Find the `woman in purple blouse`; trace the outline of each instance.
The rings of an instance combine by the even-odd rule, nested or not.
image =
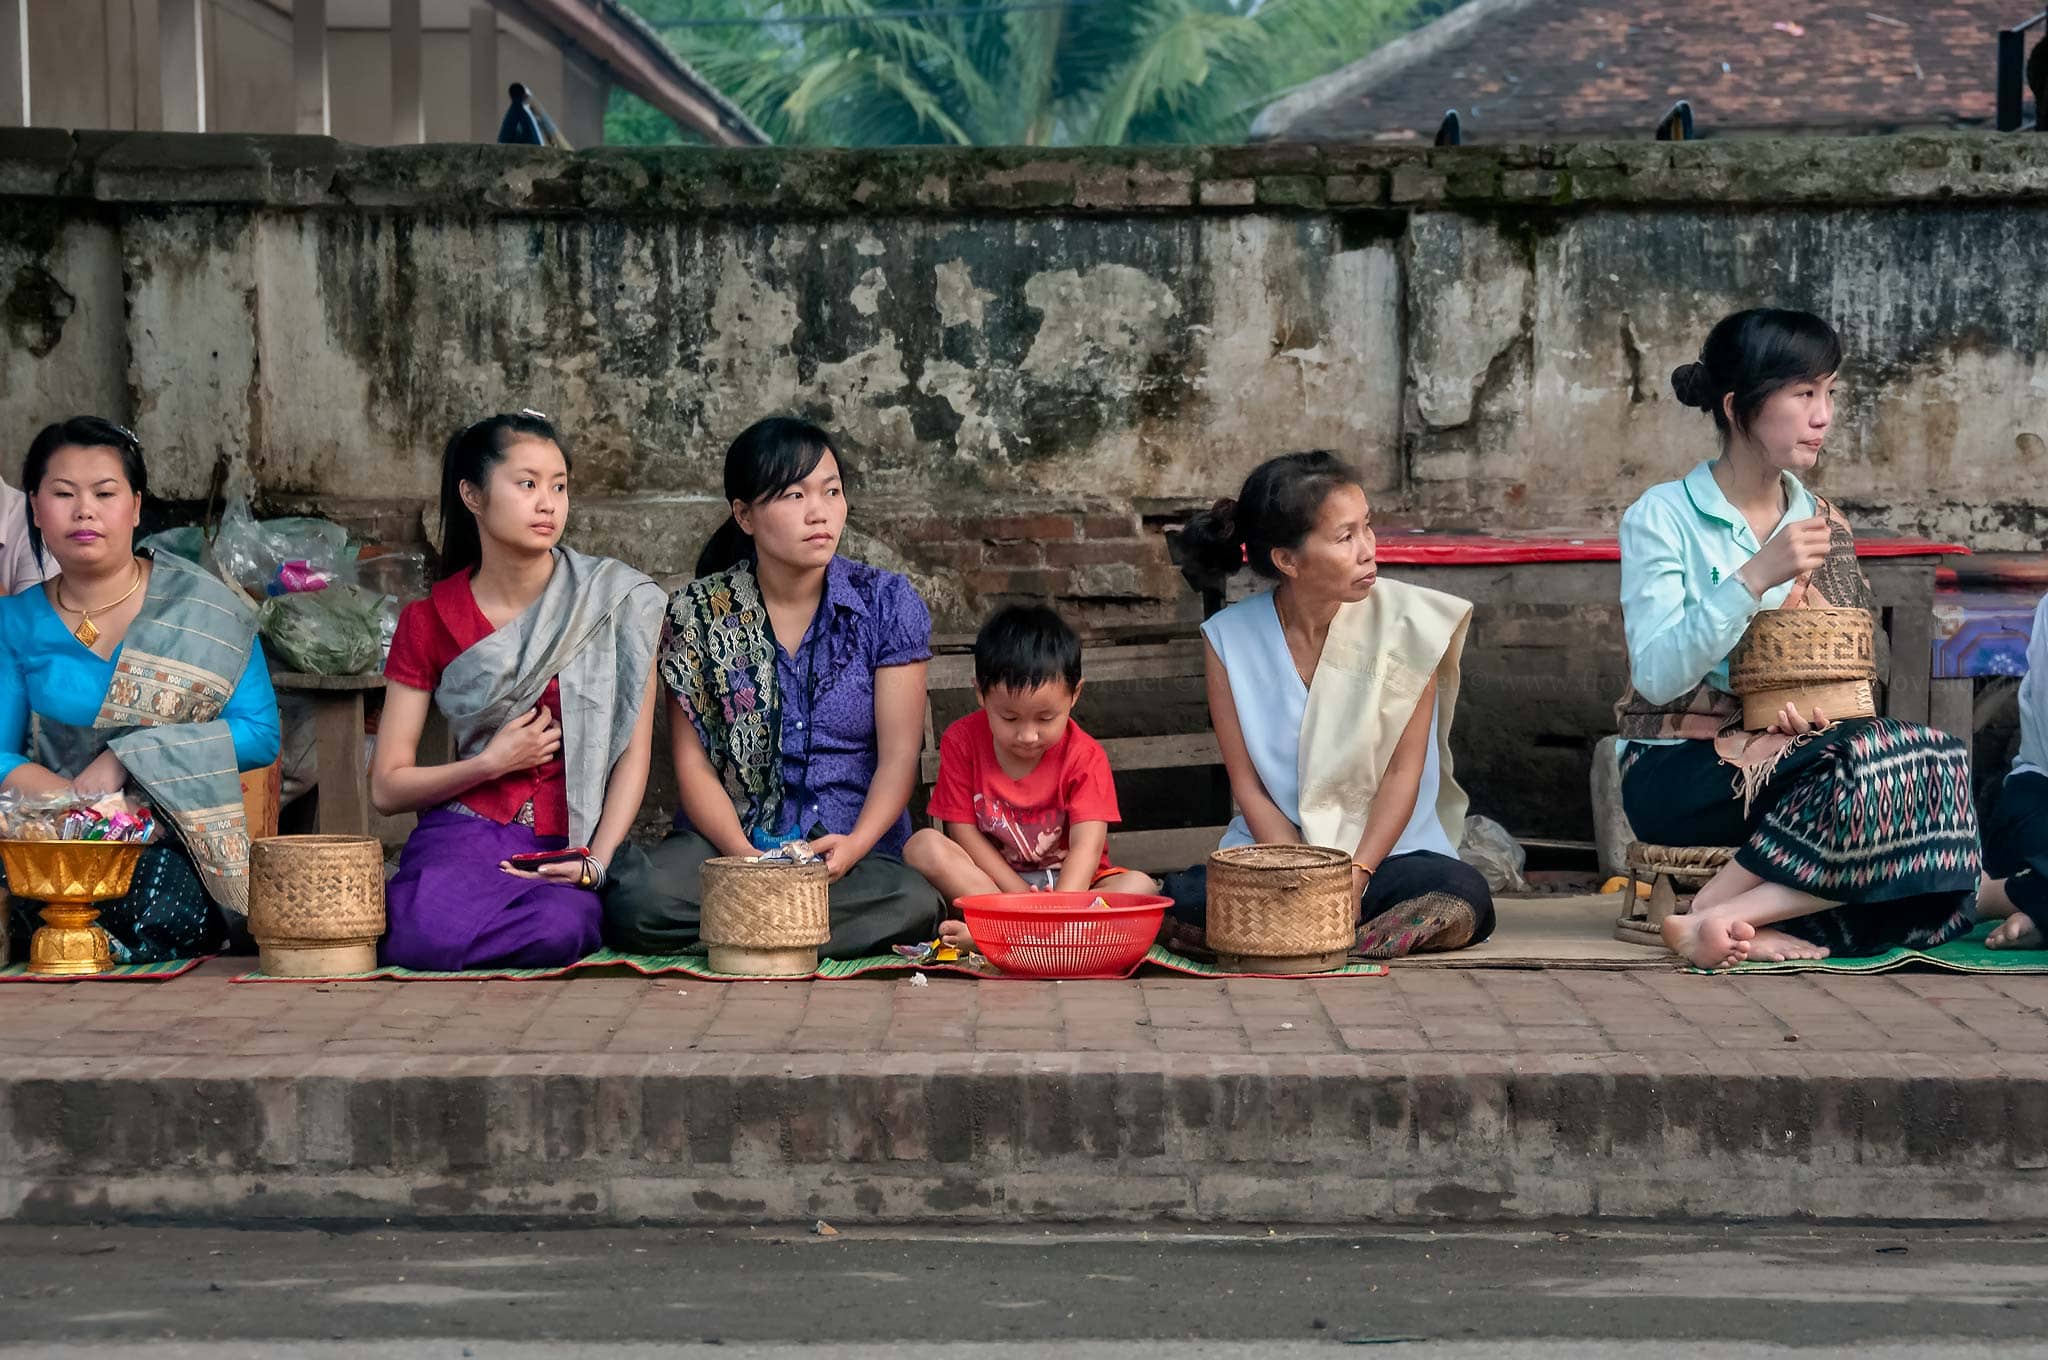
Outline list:
[[[931,626],[926,606],[906,578],[837,556],[846,516],[841,463],[822,429],[794,419],[770,418],[749,427],[727,450],[723,484],[733,512],[697,560],[697,579],[671,597],[658,670],[667,693],[681,805],[672,833],[651,851],[623,849],[610,867],[603,928],[607,944],[626,952],[681,953],[699,939],[701,865],[712,855],[754,855],[800,837],[828,859],[831,878],[831,937],[820,953],[847,959],[933,935],[941,902],[935,888],[903,863],[911,828],[907,812],[921,744]]]

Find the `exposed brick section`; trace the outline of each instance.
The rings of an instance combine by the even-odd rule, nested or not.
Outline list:
[[[1120,514],[1090,514],[1082,516],[1080,523],[1080,533],[1088,539],[1124,539],[1136,537],[1139,533],[1139,521],[1137,515],[1130,513]]]
[[[941,593],[933,601],[942,630],[972,631],[990,608],[1010,601],[1051,600],[1081,626],[1157,622],[1172,615],[1173,602],[1192,597],[1170,561],[1165,539],[1157,527],[1144,525],[1136,513],[1084,502],[1025,513],[989,513],[977,507],[900,507],[885,503],[863,508],[863,528],[896,547],[914,569],[958,578],[968,592],[962,604],[951,606]]]
[[[971,519],[960,522],[958,528],[962,535],[996,541],[1072,539],[1079,530],[1076,518],[1070,515],[1026,514],[1022,515],[1002,515]]]
[[[1525,0],[1470,26],[1455,14],[1409,37],[1396,52],[1365,58],[1357,78],[1332,77],[1329,97],[1287,109],[1287,121],[1258,131],[1286,142],[1346,142],[1380,139],[1429,141],[1448,106],[1457,108],[1467,135],[1491,142],[1569,137],[1646,138],[1677,98],[1691,100],[1702,132],[1875,133],[1917,128],[1989,126],[1994,110],[1992,34],[2019,20],[2004,0],[1959,0],[1915,6],[1873,6],[1854,0],[1790,7],[1766,0]]]
[[[1069,580],[1061,573],[1048,570],[1025,569],[1006,571],[983,571],[968,573],[968,586],[978,595],[1037,599],[1056,597]]]
[[[1047,544],[1043,549],[1044,561],[1053,566],[1068,566],[1098,564],[1129,564],[1143,552],[1142,546],[1133,538]]]

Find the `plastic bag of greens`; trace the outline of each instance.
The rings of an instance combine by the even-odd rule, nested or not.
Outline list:
[[[288,593],[268,599],[262,606],[262,635],[284,665],[297,672],[331,676],[375,673],[383,654],[383,598],[352,584],[339,584],[321,590]]]

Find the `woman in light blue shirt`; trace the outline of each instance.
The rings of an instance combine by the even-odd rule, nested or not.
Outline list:
[[[1880,717],[1831,722],[1825,713],[1782,710],[1767,731],[1746,731],[1726,663],[1757,614],[1767,608],[1872,608],[1847,521],[1799,480],[1816,465],[1831,422],[1841,343],[1826,321],[1804,312],[1760,308],[1726,317],[1709,335],[1699,361],[1678,368],[1672,382],[1679,401],[1712,414],[1723,450],[1680,480],[1651,488],[1624,515],[1621,528],[1622,598],[1633,685],[1618,707],[1625,810],[1638,839],[1666,846],[1736,846],[1736,856],[1663,931],[1667,944],[1699,966],[1880,953],[1895,946],[1930,948],[1973,927],[1980,852],[1964,745],[1942,733]]]
[[[1495,920],[1485,877],[1456,857],[1465,801],[1452,780],[1443,738],[1452,715],[1428,669],[1412,676],[1415,687],[1387,685],[1385,713],[1363,712],[1343,726],[1355,736],[1356,754],[1377,775],[1368,806],[1354,806],[1320,842],[1314,831],[1332,821],[1305,804],[1303,783],[1319,777],[1319,753],[1303,749],[1312,688],[1326,699],[1358,658],[1339,657],[1349,617],[1375,595],[1378,615],[1412,620],[1437,609],[1436,641],[1419,648],[1438,675],[1453,674],[1469,603],[1379,579],[1369,505],[1356,473],[1329,453],[1301,453],[1271,459],[1253,472],[1237,497],[1195,517],[1179,538],[1180,553],[1193,571],[1218,580],[1247,567],[1272,587],[1218,612],[1203,625],[1209,707],[1234,799],[1242,810],[1222,839],[1223,848],[1259,843],[1321,843],[1352,855],[1361,918],[1353,953],[1374,958],[1462,947],[1488,938]],[[1179,942],[1193,944],[1206,921],[1206,874],[1199,867],[1168,876],[1161,889],[1173,899]],[[1405,654],[1390,647],[1370,654],[1383,669],[1394,670]]]

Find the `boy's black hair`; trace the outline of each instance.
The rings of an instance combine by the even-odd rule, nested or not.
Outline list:
[[[1078,634],[1052,609],[1042,605],[1011,605],[998,611],[979,629],[974,648],[976,686],[984,692],[998,686],[1017,691],[1028,691],[1056,680],[1064,682],[1070,690],[1079,687],[1082,677],[1082,645]]]

